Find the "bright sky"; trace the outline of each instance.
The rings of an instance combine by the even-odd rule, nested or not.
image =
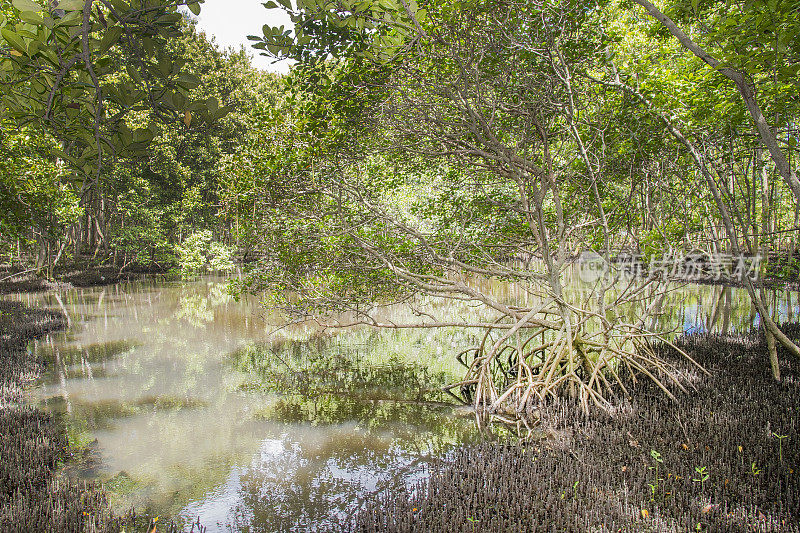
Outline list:
[[[243,44],[253,58],[253,65],[260,69],[278,72],[287,72],[289,67],[287,60],[275,64],[273,58],[257,55],[261,52],[251,48],[247,35],[263,35],[262,27],[265,23],[274,26],[285,25],[288,29],[292,24],[287,15],[280,9],[265,9],[262,4],[267,0],[206,0],[201,6],[201,11],[198,22],[198,28],[206,33],[209,37],[214,35],[216,43],[222,48],[231,47],[238,49]]]

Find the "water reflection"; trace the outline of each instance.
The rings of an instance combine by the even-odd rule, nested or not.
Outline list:
[[[218,279],[188,283],[140,283],[16,296],[27,304],[62,310],[70,316],[71,329],[31,345],[48,363],[48,372],[37,389],[30,391],[30,399],[64,415],[71,442],[82,449],[83,461],[72,467],[72,474],[105,480],[119,510],[133,505],[165,515],[199,519],[213,530],[278,531],[326,529],[342,522],[373,492],[399,485],[411,486],[424,477],[431,461],[456,444],[479,438],[472,419],[459,416],[438,389],[443,383],[460,379],[463,371],[453,356],[476,341],[476,332],[454,330],[382,332],[361,329],[332,334],[303,324],[277,330],[283,318],[265,313],[254,299],[232,300]],[[669,330],[731,332],[748,330],[758,320],[744,291],[718,286],[679,286],[665,298],[653,325]],[[780,321],[797,317],[799,294],[781,291],[771,294],[774,317]],[[485,281],[504,301],[517,303],[535,297],[519,286]],[[444,318],[483,313],[460,304],[435,304],[435,310]],[[399,322],[411,322],[414,318],[389,309],[384,312]],[[579,292],[587,289],[573,281],[568,290]]]
[[[442,339],[426,331],[384,335],[364,330],[341,335],[322,334],[310,326],[298,325],[268,336],[282,321],[263,312],[255,300],[233,301],[219,282],[203,281],[190,284],[133,284],[18,297],[29,304],[62,309],[70,315],[72,327],[32,346],[50,365],[40,387],[30,392],[31,400],[65,416],[71,442],[82,449],[83,461],[71,467],[71,474],[105,480],[119,510],[133,505],[164,515],[179,516],[226,528],[272,531],[300,523],[324,525],[344,520],[368,494],[399,484],[412,485],[424,475],[427,463],[449,447],[478,437],[471,419],[452,416],[452,408],[443,402],[438,387],[461,371],[446,356],[455,341],[469,340],[470,333]]]

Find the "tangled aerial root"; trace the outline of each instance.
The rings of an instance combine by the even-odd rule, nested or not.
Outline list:
[[[548,401],[569,397],[578,401],[584,412],[588,413],[592,406],[608,411],[614,408],[611,399],[630,395],[625,382],[636,382],[638,375],[649,379],[668,397],[674,399],[671,386],[684,391],[684,386],[673,363],[666,361],[653,347],[655,343],[668,345],[701,372],[706,372],[687,353],[668,341],[665,335],[646,330],[641,324],[628,323],[618,319],[612,320],[601,314],[562,303],[556,310],[543,306],[519,311],[526,313],[501,335],[490,329],[486,331],[479,345],[459,353],[458,360],[468,369],[462,381],[446,387],[447,392],[459,387],[463,400],[474,405],[476,409],[507,421],[504,417],[521,418],[534,405],[538,407]]]

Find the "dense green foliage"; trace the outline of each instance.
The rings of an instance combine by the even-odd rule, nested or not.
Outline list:
[[[363,223],[371,211],[326,194],[346,182],[396,209],[401,220],[448,239],[468,240],[458,248],[463,260],[474,261],[537,252],[536,240],[512,208],[518,191],[498,183],[484,152],[468,156],[454,142],[483,144],[460,113],[468,109],[492,119],[494,142],[540,166],[548,164],[541,149],[561,150],[548,156],[562,185],[563,223],[577,227],[604,211],[605,223],[583,228],[566,248],[601,247],[607,231],[615,249],[634,250],[648,257],[674,247],[712,252],[726,249],[725,234],[713,199],[699,183],[697,164],[664,127],[662,118],[668,115],[713,170],[747,249],[794,254],[796,215],[790,192],[761,143],[735,86],[682,47],[663,26],[637,8],[611,2],[581,8],[582,3],[424,3],[266,3],[289,11],[299,30],[265,28],[265,35],[251,37],[264,53],[300,61],[285,81],[253,70],[243,52],[222,53],[183,21],[172,3],[115,5],[99,0],[88,8],[89,33],[80,33],[85,2],[66,2],[64,12],[34,9],[34,3],[21,1],[4,8],[3,93],[4,147],[2,245],[19,259],[37,249],[41,266],[67,254],[111,258],[119,267],[131,263],[168,267],[178,259],[174,245],[198,230],[211,230],[214,239],[234,246],[245,260],[268,253],[300,277],[308,265],[330,264],[329,279],[356,299],[391,293],[395,280],[380,282],[377,264],[364,279],[354,279],[352,265],[364,261],[357,244],[348,248],[347,227],[360,226],[363,239],[385,234],[386,220]],[[663,11],[688,31],[717,61],[748,76],[780,145],[794,166],[798,86],[797,9],[789,2],[675,2]],[[411,269],[433,273],[428,263],[405,255]],[[383,245],[412,249],[395,232]],[[75,60],[70,69],[52,59],[53,50]],[[420,123],[416,129],[397,122],[400,111]],[[145,19],[156,26],[152,33],[131,30]],[[454,89],[469,105],[452,107]],[[554,223],[551,200],[545,199],[545,215]],[[467,70],[476,78],[468,84],[459,79]],[[454,252],[442,239],[440,252]],[[589,193],[595,183],[601,203]],[[581,142],[589,158],[577,154]],[[30,124],[17,135],[16,124]],[[88,42],[91,61],[82,55]]]
[[[3,164],[0,180],[3,214],[0,218],[0,254],[22,264],[34,259],[36,267],[48,269],[87,256],[95,262],[107,262],[121,269],[133,266],[166,269],[179,265],[176,245],[196,231],[213,230],[214,247],[232,239],[226,220],[222,219],[218,195],[225,158],[234,152],[258,114],[273,107],[277,97],[278,78],[252,69],[245,51],[221,51],[176,11],[173,3],[115,5],[99,0],[87,11],[91,22],[88,33],[80,33],[80,7],[74,2],[67,5],[67,15],[55,9],[35,12],[32,2],[16,2],[2,11],[3,40],[0,44],[2,70],[0,129],[3,139]],[[81,40],[88,42],[91,60],[85,60]],[[45,93],[28,80],[42,82],[49,90]],[[55,64],[51,61],[53,52],[63,59]],[[23,38],[24,51],[13,36]],[[73,37],[66,42],[58,32]]]
[[[3,237],[0,246],[13,247],[15,242],[26,249],[31,245],[29,239],[47,242],[55,239],[78,219],[80,212],[78,199],[74,191],[65,182],[68,174],[64,168],[53,160],[41,157],[40,153],[46,153],[52,145],[48,140],[25,130],[15,133],[0,129],[0,211],[4,214],[0,219],[0,233]],[[21,254],[21,248],[2,250],[7,254]]]
[[[461,252],[476,260],[475,250],[466,251],[465,234],[477,250],[495,249],[495,256],[518,254],[520,246],[541,257],[541,243],[526,234],[524,218],[513,215],[517,191],[499,186],[496,177],[515,165],[501,159],[521,157],[542,168],[548,165],[563,187],[561,201],[567,227],[602,222],[571,236],[567,248],[602,247],[605,232],[615,250],[625,249],[649,256],[674,248],[703,250],[710,254],[731,249],[717,205],[689,151],[664,126],[665,118],[701,153],[702,163],[713,174],[746,252],[795,254],[797,217],[791,185],[771,162],[735,84],[720,73],[727,68],[747,75],[781,152],[795,168],[797,136],[798,7],[790,2],[694,2],[669,4],[664,10],[721,64],[714,70],[676,41],[663,26],[636,7],[618,3],[546,2],[426,2],[303,2],[268,5],[289,11],[297,30],[267,28],[256,46],[272,55],[299,60],[291,85],[304,95],[291,107],[296,118],[290,138],[305,137],[305,144],[292,152],[313,158],[315,192],[341,185],[385,199],[414,189],[415,211],[438,231],[432,242],[457,235]],[[545,224],[555,231],[555,199],[544,199]],[[283,155],[274,154],[271,162],[298,179]],[[324,203],[317,197],[310,212],[293,220],[307,223]],[[364,207],[363,197],[352,198],[352,217]],[[303,203],[293,197],[291,212],[301,212]],[[324,115],[323,121],[307,120],[308,115]],[[306,263],[318,264],[313,253]]]

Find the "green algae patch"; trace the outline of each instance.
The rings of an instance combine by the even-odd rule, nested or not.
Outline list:
[[[135,403],[136,407],[149,408],[161,411],[172,411],[184,409],[195,409],[209,406],[208,402],[194,398],[188,397],[160,395],[158,396],[149,396],[138,399]]]
[[[140,342],[132,340],[117,340],[100,343],[94,343],[85,345],[61,347],[52,348],[48,346],[41,346],[38,351],[39,355],[43,356],[48,360],[54,360],[58,359],[62,365],[80,365],[100,363],[110,360],[135,348],[141,345]]]

